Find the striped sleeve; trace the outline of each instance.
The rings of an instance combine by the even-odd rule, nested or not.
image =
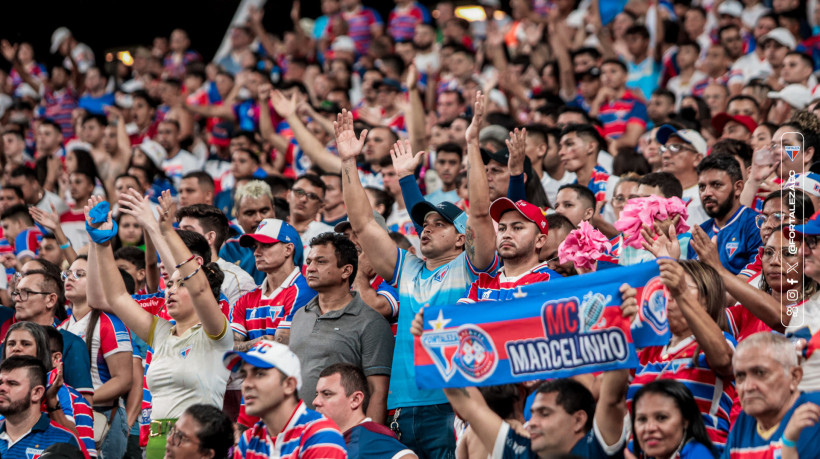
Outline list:
[[[118,317],[105,313],[101,315],[99,322],[100,332],[100,351],[105,358],[117,353],[124,352],[132,353],[132,347],[130,337],[130,332]]]
[[[347,453],[344,438],[332,421],[326,418],[323,418],[310,423],[306,428],[302,436],[303,440],[300,457],[302,459],[343,459],[347,458]]]

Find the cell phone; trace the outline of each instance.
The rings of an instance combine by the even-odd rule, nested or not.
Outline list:
[[[766,166],[776,163],[774,152],[770,147],[764,147],[754,152],[753,159],[755,165]]]

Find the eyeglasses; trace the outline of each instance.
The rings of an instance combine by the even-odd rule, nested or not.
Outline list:
[[[49,295],[53,292],[48,292],[34,291],[27,289],[22,289],[18,290],[11,291],[11,298],[18,297],[20,301],[27,301],[32,293],[33,294],[45,295]]]
[[[176,428],[176,426],[171,426],[168,432],[166,437],[168,443],[175,447],[179,447],[183,442],[189,442],[195,444],[199,444],[199,441],[194,442],[193,440]]]
[[[786,216],[786,212],[774,212],[768,215],[764,214],[760,214],[755,217],[755,221],[757,228],[761,228],[765,223],[769,221],[769,219],[773,217],[778,224],[783,221],[784,217]]]
[[[296,196],[297,198],[301,198],[306,197],[311,201],[318,202],[322,201],[322,197],[312,192],[308,192],[302,189],[298,188],[293,188],[292,191]]]
[[[679,153],[685,150],[693,152],[697,151],[695,149],[686,145],[680,144],[672,144],[668,145],[660,146],[659,149],[661,153],[669,152],[673,154]]]
[[[817,246],[820,236],[816,235],[804,235],[803,239],[806,246],[811,250],[815,250]]]
[[[70,270],[66,270],[61,273],[61,277],[64,282],[70,278],[78,280],[87,276],[87,272],[84,270],[80,270],[74,271]]]
[[[768,247],[764,249],[762,256],[762,260],[767,262],[771,261],[776,257],[781,260],[792,260],[797,257],[797,251],[791,252],[789,247],[784,247],[780,249],[776,249],[772,247]]]
[[[615,203],[622,204],[626,202],[627,201],[627,197],[623,195],[617,195],[613,198],[613,202]]]

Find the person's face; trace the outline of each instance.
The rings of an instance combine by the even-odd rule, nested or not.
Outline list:
[[[734,121],[730,121],[725,124],[721,139],[733,139],[741,141],[748,144],[751,139],[751,134],[745,126],[741,124]]]
[[[489,189],[490,199],[491,202],[499,198],[507,195],[510,174],[509,169],[506,165],[500,163],[492,159],[485,167]]]
[[[0,189],[0,212],[2,212],[14,205],[23,204],[26,202],[23,199],[19,198],[17,194],[12,190],[7,188],[5,189]]]
[[[128,174],[134,177],[138,180],[138,188],[134,188],[141,192],[149,186],[147,174],[143,169],[136,167],[130,167],[128,170]],[[134,158],[138,157],[135,153]],[[139,152],[138,148],[135,152]]]
[[[783,67],[781,71],[781,76],[787,84],[803,84],[811,75],[813,70],[811,66],[806,63],[802,58],[796,55],[789,55],[784,57],[783,62]]]
[[[178,146],[178,135],[179,133],[175,125],[168,123],[161,123],[158,128],[157,133],[156,140],[166,151],[170,153],[176,150]]]
[[[572,58],[573,70],[576,73],[581,73],[585,72],[596,65],[596,61],[592,55],[584,53],[576,55]]]
[[[648,114],[650,118],[656,125],[667,118],[670,113],[674,110],[674,103],[667,97],[653,94],[650,98],[647,108]]]
[[[684,16],[684,29],[689,37],[689,38],[695,40],[701,33],[702,35],[706,22],[706,20],[699,11],[689,9]]]
[[[382,127],[378,127],[369,131],[365,145],[363,149],[364,160],[370,164],[376,164],[383,158],[389,155],[392,137],[387,131],[388,128]]]
[[[698,175],[698,184],[701,201],[704,209],[709,217],[719,219],[725,217],[734,205],[737,198],[738,191],[730,176],[725,171],[719,170],[706,170]]]
[[[68,300],[73,302],[80,301],[85,301],[87,289],[87,261],[83,259],[76,259],[68,269],[73,273],[78,275],[79,279],[74,279],[74,274],[70,275],[64,282],[65,284],[65,296]]]
[[[539,261],[543,262],[547,262],[549,268],[566,277],[576,274],[572,261],[569,261],[563,265],[559,264],[558,249],[561,243],[569,235],[569,230],[562,228],[550,228],[545,243],[540,252],[539,257]]]
[[[582,221],[589,220],[594,215],[594,209],[589,207],[580,198],[575,190],[566,188],[559,191],[556,197],[555,211],[569,219],[576,228]]]
[[[709,108],[711,113],[716,114],[725,111],[728,98],[727,92],[723,86],[715,84],[710,84],[704,91],[703,97],[704,101]]]
[[[745,99],[738,99],[728,103],[727,109],[727,113],[733,116],[742,115],[748,116],[758,122],[760,114],[759,111],[753,102]]]
[[[435,38],[435,30],[431,27],[427,26],[417,25],[414,32],[414,36],[413,41],[416,46],[421,50],[426,50],[431,47],[434,42]]]
[[[230,38],[231,42],[231,46],[234,51],[240,50],[250,45],[252,39],[249,35],[243,28],[239,28],[232,29]]]
[[[461,164],[461,156],[453,152],[439,151],[436,156],[436,159],[434,167],[437,174],[444,184],[445,186],[449,187],[453,186]]]
[[[12,219],[8,218],[4,219],[0,222],[3,228],[4,238],[9,241],[14,241],[19,234],[26,228],[26,224],[22,220],[18,219]]]
[[[321,0],[321,10],[323,15],[327,15],[329,16],[338,13],[340,7],[338,0]]]
[[[115,190],[117,194],[114,201],[117,201],[122,194],[126,192],[130,189],[134,189],[140,192],[142,192],[141,188],[139,184],[134,178],[128,177],[123,177],[115,180]]]
[[[39,183],[35,180],[28,180],[23,176],[16,177],[10,177],[9,182],[10,185],[19,187],[23,193],[25,201],[30,204],[36,204],[39,197],[38,195],[41,190]]]
[[[393,165],[383,167],[381,171],[383,179],[384,190],[391,194],[395,198],[401,195],[401,188],[397,174]]]
[[[687,321],[679,306],[676,302],[675,298],[669,297],[667,304],[667,313],[670,330],[674,336],[687,336],[690,332],[689,326]],[[684,280],[688,293],[694,297],[701,308],[705,310],[705,306],[702,303],[697,285],[694,280],[689,274],[684,274]]]
[[[595,153],[595,147],[594,142],[588,141],[573,132],[565,135],[561,138],[559,149],[559,156],[564,167],[571,172],[575,172],[583,168],[589,162],[591,157]]]
[[[173,436],[169,435],[166,443],[165,452],[165,459],[210,459],[213,450],[208,449],[203,452],[200,448],[201,445],[198,439],[198,434],[202,429],[202,425],[189,415],[184,413],[179,418],[172,428]]]
[[[136,281],[138,286],[141,285],[142,281],[144,280],[145,274],[143,269],[138,269],[136,265],[127,260],[123,259],[117,259],[116,262],[117,268],[123,270],[129,274]]]
[[[682,68],[688,68],[694,65],[698,58],[698,53],[696,48],[692,46],[683,46],[679,48],[676,59],[678,66]]]
[[[15,134],[4,134],[3,137],[4,154],[7,159],[13,159],[18,162],[22,161],[21,157],[25,148],[25,144],[24,140]]]
[[[125,214],[120,218],[118,235],[122,243],[128,245],[135,245],[139,243],[142,235],[142,229],[140,223],[135,217]]]
[[[46,152],[50,153],[56,150],[62,144],[63,138],[62,133],[51,125],[41,124],[37,129],[36,141],[38,150],[42,152]]]
[[[295,378],[285,378],[283,374],[274,368],[266,369],[254,367],[247,363],[243,362],[239,375],[243,378],[242,393],[245,403],[246,413],[252,416],[260,416],[275,409],[288,397],[292,396],[296,389]]]
[[[314,219],[324,204],[324,191],[319,187],[313,185],[306,179],[296,181],[288,195],[288,202],[290,206],[291,216],[301,221]]]
[[[335,253],[335,247],[331,244],[325,244],[323,245],[313,245],[305,261],[306,267],[306,279],[309,286],[316,291],[320,292],[339,287],[340,284],[349,282],[347,280],[352,272],[352,265],[336,266],[339,264]]]
[[[743,40],[738,29],[732,28],[733,29],[728,29],[722,33],[720,38],[721,44],[727,48],[731,58],[735,59],[743,55]]]
[[[425,218],[423,225],[423,230],[420,236],[420,248],[423,255],[428,258],[433,258],[453,250],[459,241],[463,242],[463,235],[459,234],[454,225],[446,220],[436,212],[430,212]]]
[[[763,222],[759,225],[760,229],[761,241],[765,243],[769,238],[777,227],[782,224],[788,213],[788,208],[783,206],[783,199],[779,197],[768,200],[765,202],[759,217]]]
[[[570,124],[586,124],[586,120],[581,113],[573,112],[566,112],[559,115],[556,121],[557,126],[561,127],[566,126]]]
[[[656,170],[662,166],[662,157],[660,151],[660,144],[656,138],[657,128],[653,128],[646,138],[646,142],[642,150],[644,158],[646,159],[652,169]]]
[[[565,448],[572,445],[565,445],[567,439],[575,437],[578,433],[583,431],[586,420],[586,415],[582,410],[573,414],[567,413],[565,409],[556,402],[557,392],[547,393],[537,393],[531,408],[531,418],[527,425],[527,429],[530,435],[532,451],[541,456],[551,453],[563,453]]]
[[[117,136],[116,127],[110,125],[105,127],[103,131],[102,144],[103,149],[108,153],[111,154],[115,153],[117,149]]]
[[[457,118],[452,121],[450,128],[450,138],[454,142],[462,146],[466,145],[466,136],[465,138],[466,131],[469,125],[467,121],[461,118]]]
[[[251,150],[251,142],[247,137],[243,136],[238,136],[231,139],[229,145],[229,151],[233,152],[238,149],[242,149]]]
[[[802,375],[798,366],[789,370],[773,357],[771,349],[766,347],[746,346],[737,350],[733,358],[733,367],[737,392],[743,411],[748,415],[755,417],[771,415],[780,411],[797,388]]]
[[[601,67],[601,81],[604,87],[619,90],[624,87],[627,75],[623,68],[616,64],[606,64]]]
[[[71,173],[69,180],[69,193],[76,202],[86,202],[91,196],[94,189],[94,184],[86,175],[78,173]]]
[[[175,270],[166,281],[167,287],[165,292],[166,300],[166,305],[168,313],[171,317],[178,321],[189,317],[191,313],[194,313],[192,301],[189,292],[180,275],[179,270]]]
[[[753,133],[750,143],[753,151],[759,150],[765,147],[769,147],[772,141],[772,136],[770,130],[765,126],[758,126]]]
[[[504,213],[498,223],[498,230],[496,234],[496,246],[498,253],[502,259],[510,261],[525,259],[534,254],[538,254],[546,241],[546,235],[543,235],[536,225],[522,216],[519,212],[512,210]]]
[[[624,38],[626,45],[627,49],[631,55],[636,56],[645,54],[649,43],[648,39],[639,34],[627,34]]]
[[[795,129],[789,126],[785,126],[778,129],[772,137],[772,145],[775,150],[775,157],[780,159],[780,165],[779,172],[781,179],[787,180],[791,172],[802,173],[808,169],[813,156],[813,149],[810,154],[804,151],[802,137],[800,134],[793,132]],[[799,147],[799,154],[795,155],[794,159],[791,159],[787,153],[785,147]]]
[[[634,414],[635,418],[634,422],[635,436],[643,452],[649,457],[670,457],[677,449],[681,443],[689,422],[684,419],[674,399],[666,395],[655,393],[647,393],[635,403]]]
[[[133,102],[132,113],[134,116],[134,120],[137,125],[138,126],[143,129],[149,126],[153,120],[154,110],[148,103],[148,102],[141,97],[136,97]]]
[[[632,196],[637,194],[637,190],[638,186],[637,182],[629,181],[623,181],[618,184],[613,196],[612,207],[617,221],[619,219],[620,213],[623,209],[626,203]]]
[[[13,370],[7,371],[0,373],[0,414],[7,417],[23,413],[31,407],[33,395],[40,400],[45,390],[43,386],[36,386],[32,387],[28,369],[24,368],[18,368]]]
[[[341,185],[341,178],[333,175],[324,175],[320,177],[326,186],[326,190],[324,198],[325,208],[333,208],[343,204],[343,197]]]
[[[234,84],[234,80],[227,75],[221,74],[217,74],[215,80],[218,93],[224,97],[232,91]]]
[[[578,82],[578,91],[584,98],[589,100],[594,98],[597,93],[600,89],[600,78],[594,77],[586,76],[581,78]]]
[[[543,157],[542,164],[545,171],[552,171],[560,165],[561,161],[558,153],[559,147],[557,139],[551,135],[547,135],[547,146],[546,153]]]
[[[194,177],[182,179],[180,183],[179,192],[179,203],[181,207],[184,207],[196,204],[210,204],[212,200],[210,193],[206,194],[204,189],[200,187],[198,179]]]
[[[381,85],[377,91],[377,104],[386,109],[391,109],[394,107],[397,93],[394,89],[385,85]]]
[[[467,78],[473,74],[474,70],[474,63],[471,58],[464,53],[460,52],[456,52],[450,57],[449,68],[455,77],[462,79]]]
[[[317,383],[315,398],[313,402],[315,410],[334,421],[339,425],[345,424],[350,415],[356,411],[361,406],[362,396],[361,392],[355,392],[347,397],[345,388],[341,385],[341,376],[338,372],[329,376],[320,378]]]
[[[274,218],[274,213],[272,201],[268,196],[257,197],[259,198],[246,197],[241,200],[238,206],[236,214],[238,222],[245,233],[253,233],[263,219],[268,218]]]
[[[272,272],[278,269],[285,264],[288,259],[292,257],[292,244],[279,243],[266,244],[257,242],[253,247],[253,252],[255,259],[257,270],[264,272]]]
[[[783,65],[787,52],[788,54],[789,49],[773,39],[769,39],[763,44],[764,55],[765,59],[771,64],[773,68],[779,68]]]
[[[59,266],[62,262],[63,256],[58,244],[55,239],[46,239],[44,238],[40,245],[39,253],[39,257],[51,262]]]
[[[5,346],[5,358],[18,355],[25,356],[37,357],[37,344],[35,339],[29,331],[25,329],[16,329],[9,333],[6,339]]]
[[[780,230],[771,233],[764,247],[764,251],[761,258],[763,275],[766,281],[773,291],[782,293],[792,289],[798,292],[802,290],[803,261],[795,249],[793,254],[789,249],[789,240]],[[797,298],[786,298],[791,302]]]
[[[413,62],[415,55],[415,48],[411,42],[400,42],[396,43],[395,50],[396,54],[400,56],[405,64],[408,65]]]
[[[258,164],[250,157],[250,153],[244,150],[235,150],[231,155],[230,169],[233,176],[238,179],[251,177],[258,167]]]
[[[28,300],[23,300],[18,296],[13,296],[12,300],[15,301],[15,318],[19,321],[31,321],[43,314],[56,303],[56,293],[45,294],[29,293]],[[33,292],[40,292],[45,291],[43,287],[43,274],[34,274],[32,275],[24,276],[18,283],[16,287],[17,291],[26,290]]]
[[[437,110],[440,122],[444,122],[451,121],[460,115],[463,109],[459,104],[457,94],[449,92],[443,93],[438,97]]]
[[[186,51],[189,45],[189,40],[186,32],[180,29],[176,29],[171,33],[170,42],[170,49],[175,52],[182,52]]]
[[[85,85],[86,89],[90,91],[95,91],[99,89],[103,83],[103,80],[98,69],[96,68],[91,68],[86,72]]]

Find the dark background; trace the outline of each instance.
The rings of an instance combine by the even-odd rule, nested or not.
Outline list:
[[[13,42],[26,41],[33,44],[35,51],[35,59],[39,62],[47,62],[51,35],[56,28],[62,26],[68,27],[78,39],[92,47],[99,65],[104,61],[105,53],[133,47],[140,44],[150,46],[155,36],[169,36],[173,29],[179,27],[188,31],[194,48],[210,61],[220,44],[240,1],[235,0],[3,0],[0,12],[0,38],[6,38]],[[292,28],[290,18],[291,0],[268,0],[265,6],[264,25],[268,31],[279,34]],[[301,16],[314,18],[321,15],[319,0],[301,0]],[[370,0],[363,3],[378,10],[385,21],[394,2],[387,0]],[[430,9],[435,5],[435,0],[420,0]],[[8,65],[1,56],[0,65]]]

